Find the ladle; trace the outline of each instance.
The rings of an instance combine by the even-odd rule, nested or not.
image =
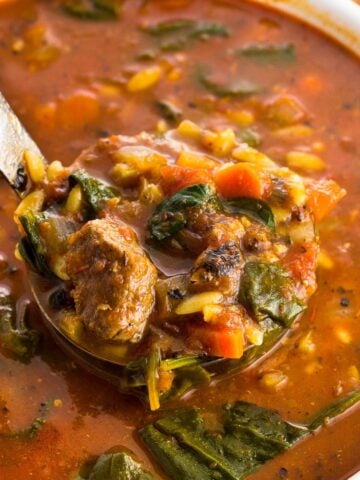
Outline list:
[[[124,391],[124,379],[126,375],[125,361],[115,355],[104,354],[100,351],[76,342],[65,334],[59,327],[49,311],[46,292],[49,292],[49,280],[44,279],[36,273],[29,271],[28,276],[34,298],[43,316],[45,323],[55,340],[63,350],[79,364],[91,372],[114,384]],[[0,171],[14,191],[22,198],[31,188],[31,182],[27,175],[23,162],[24,151],[27,149],[40,156],[46,161],[39,148],[29,135],[1,93],[0,95]],[[271,353],[279,345],[282,338],[289,333],[289,329],[277,332],[261,346],[248,349],[241,360],[234,360],[211,358],[205,359],[203,364],[210,371],[214,373],[231,373],[237,370],[246,368]]]

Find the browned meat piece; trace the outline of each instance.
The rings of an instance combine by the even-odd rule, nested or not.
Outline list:
[[[236,297],[239,290],[241,273],[244,261],[239,245],[233,241],[229,241],[216,248],[210,247],[201,254],[196,261],[191,276],[191,289],[194,291],[209,291],[213,290],[220,291],[225,295],[229,297]]]
[[[77,232],[71,235],[69,239],[69,248],[66,258],[67,272],[75,286],[72,292],[75,303],[76,312],[86,328],[100,339],[105,340],[138,342],[142,336],[149,316],[153,308],[155,297],[155,285],[157,278],[157,270],[140,247],[134,232],[128,227],[108,219],[89,221]]]

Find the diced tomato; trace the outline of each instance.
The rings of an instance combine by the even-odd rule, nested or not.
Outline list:
[[[214,178],[217,189],[225,198],[231,198],[243,196],[250,197],[261,198],[264,193],[264,184],[258,171],[253,167],[246,164],[239,163],[237,164],[233,164],[225,165],[217,170],[214,174]]]
[[[307,185],[308,200],[307,203],[313,214],[316,221],[320,221],[328,215],[329,213],[346,194],[346,190],[342,188],[333,180],[321,180],[316,182],[312,182]]]
[[[316,289],[316,273],[315,275],[319,250],[319,246],[314,241],[302,244],[294,244],[288,251],[282,261],[283,265],[290,273],[295,282],[300,289],[305,290],[307,295],[311,295]]]
[[[199,183],[208,184],[212,184],[214,183],[210,172],[206,170],[202,169],[186,167],[175,165],[167,165],[160,168],[161,182],[162,187],[166,195],[171,195],[184,188]]]
[[[194,340],[200,343],[208,354],[212,356],[237,359],[242,357],[244,349],[244,341],[243,330],[241,329],[220,326],[218,327],[204,323],[204,324],[191,325],[188,330],[190,336],[190,340]]]

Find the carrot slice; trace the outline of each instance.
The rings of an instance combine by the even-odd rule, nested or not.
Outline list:
[[[307,190],[308,198],[307,205],[312,211],[316,221],[322,221],[336,205],[346,194],[346,190],[342,188],[333,180],[321,180],[317,182],[312,182],[307,185]]]
[[[213,184],[213,180],[211,175],[208,170],[180,166],[176,165],[167,165],[160,168],[161,182],[162,187],[166,195],[171,195],[184,188],[198,183],[209,184]]]
[[[226,327],[216,327],[207,324],[203,325],[192,325],[189,327],[190,339],[197,341],[201,344],[208,354],[212,356],[237,359],[242,357],[244,349],[244,338],[242,329],[238,329]]]
[[[264,184],[258,172],[251,166],[239,163],[240,164],[231,164],[225,165],[217,170],[214,174],[214,178],[217,189],[225,198],[232,198],[242,196],[260,198],[263,196],[264,190]]]

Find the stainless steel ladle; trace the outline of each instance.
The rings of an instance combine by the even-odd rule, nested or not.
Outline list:
[[[63,350],[79,364],[92,373],[114,384],[121,390],[128,390],[124,386],[126,382],[126,361],[109,350],[94,349],[92,345],[80,344],[69,337],[63,332],[49,311],[49,306],[47,301],[49,290],[55,286],[54,281],[49,287],[49,281],[37,274],[29,271],[28,275],[33,296],[43,316],[46,325],[55,340]],[[0,94],[0,171],[8,182],[12,189],[17,192],[20,198],[24,197],[31,188],[31,182],[23,165],[23,154],[27,149],[38,155],[46,161],[43,155],[36,144],[31,138],[1,93]],[[241,360],[213,359],[206,360],[206,365],[215,373],[229,373],[253,365],[273,352],[279,345],[282,338],[290,332],[286,330],[273,338],[265,345],[249,352]]]

